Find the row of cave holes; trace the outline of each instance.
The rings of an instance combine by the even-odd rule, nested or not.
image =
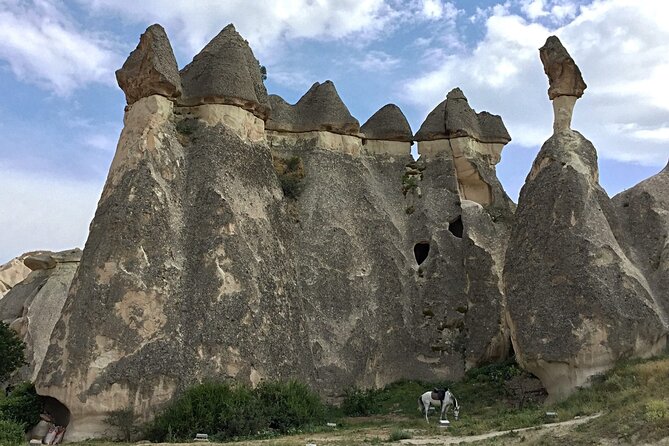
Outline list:
[[[430,246],[429,242],[425,241],[422,241],[415,244],[414,249],[414,254],[417,264],[420,265],[426,260],[429,254]],[[448,229],[454,236],[458,238],[462,238],[463,236],[464,229],[461,217],[459,215],[456,219],[449,223]]]

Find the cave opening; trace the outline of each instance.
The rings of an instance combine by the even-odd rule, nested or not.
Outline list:
[[[70,421],[71,414],[69,409],[62,403],[58,399],[48,396],[40,396],[41,401],[43,405],[43,412],[51,416],[53,422],[56,426],[60,426],[67,427]]]
[[[462,238],[463,236],[464,228],[461,216],[458,216],[456,219],[449,223],[448,229],[455,237]]]
[[[420,242],[415,244],[414,249],[414,253],[417,264],[420,265],[425,261],[428,256],[430,248],[429,242]]]

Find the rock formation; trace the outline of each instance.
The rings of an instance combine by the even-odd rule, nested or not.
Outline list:
[[[247,42],[238,33],[231,23],[208,43],[200,53],[194,57],[193,61],[181,70],[181,76],[184,93],[180,100],[181,105],[191,106],[205,104],[227,104],[237,106],[252,113],[262,119],[266,118],[269,112],[269,106],[267,92],[263,83],[259,64]]]
[[[519,363],[541,379],[552,398],[559,399],[586,383],[590,376],[605,371],[623,357],[656,355],[665,348],[668,325],[666,287],[657,285],[659,263],[638,262],[647,257],[658,259],[658,247],[653,244],[667,235],[667,218],[658,216],[668,207],[665,199],[667,183],[662,174],[641,184],[612,201],[598,183],[597,155],[594,146],[579,133],[564,126],[557,126],[553,135],[542,146],[521,193],[506,257],[504,277],[508,302],[508,317],[513,344]],[[564,93],[580,96],[585,86],[577,81],[581,73],[555,38],[550,38],[541,53],[556,101]],[[650,236],[634,235],[641,229],[632,227],[639,214],[658,217],[647,222]],[[553,64],[559,62],[568,78],[557,77]],[[628,212],[623,204],[633,202],[635,215]],[[625,215],[627,220],[620,224],[619,215]],[[614,203],[622,203],[618,213]]]
[[[23,264],[23,259],[27,254],[17,257],[2,265],[0,265],[0,300],[15,286],[27,277],[31,270]]]
[[[126,94],[127,103],[132,104],[142,98],[157,94],[173,99],[178,98],[182,94],[181,82],[176,60],[164,29],[158,23],[148,27],[145,33],[141,35],[139,45],[130,55],[120,70],[116,71],[117,81]]]
[[[71,283],[81,256],[81,250],[76,249],[59,252],[35,252],[24,255],[23,262],[31,271],[24,280],[14,286],[0,301],[0,319],[16,331],[27,346],[26,357],[27,365],[20,372],[21,378],[34,381],[44,359],[54,327],[60,316]]]
[[[205,379],[230,379],[256,386],[263,379],[300,379],[327,396],[338,396],[348,386],[379,387],[400,379],[456,380],[469,368],[507,358],[515,350],[520,363],[540,378],[554,398],[562,396],[620,358],[657,353],[665,346],[667,329],[667,170],[610,201],[599,185],[595,148],[580,134],[562,126],[544,145],[522,190],[518,213],[497,179],[495,168],[510,137],[499,116],[472,110],[462,91],[456,88],[430,113],[414,138],[402,112],[393,105],[384,106],[360,128],[330,81],[315,84],[294,106],[266,93],[258,63],[246,41],[229,25],[181,71],[182,94],[154,87],[158,65],[152,54],[165,52],[169,45],[152,26],[120,72],[119,83],[129,97],[124,126],[82,257],[45,352],[34,350],[37,392],[58,399],[71,413],[68,441],[103,435],[108,411],[130,407],[144,420],[184,388]],[[39,269],[0,302],[13,321],[25,317],[24,304],[37,285],[64,268],[54,255],[27,261]],[[410,157],[411,139],[418,140],[419,160]],[[632,233],[642,224],[651,235]],[[137,60],[155,61],[136,70]]]
[[[175,99],[171,94],[155,90],[127,105],[123,129],[80,264],[36,381],[38,392],[59,399],[71,412],[68,440],[101,435],[108,411],[132,406],[144,419],[183,388],[203,379],[229,378],[256,385],[263,378],[304,380],[331,397],[352,385],[374,388],[404,378],[432,380],[459,378],[468,367],[508,356],[509,341],[503,319],[500,274],[508,223],[514,206],[498,187],[493,167],[508,136],[500,118],[474,113],[475,129],[452,119],[447,130],[463,142],[429,152],[418,163],[410,156],[411,130],[398,107],[385,107],[367,123],[365,136],[330,82],[315,85],[293,106],[272,95],[267,130],[262,119],[269,110],[258,64],[246,42],[229,25],[181,73],[183,95]],[[485,203],[473,203],[458,185],[457,158],[465,157],[491,186]],[[285,178],[289,166],[299,166],[299,193],[287,193]],[[121,88],[143,85],[147,70],[129,71]]]
[[[540,58],[549,81],[548,95],[553,103],[554,115],[554,131],[559,131],[566,128],[570,128],[573,110],[576,99],[580,98],[587,86],[583,80],[579,68],[556,36],[550,36],[540,51]]]

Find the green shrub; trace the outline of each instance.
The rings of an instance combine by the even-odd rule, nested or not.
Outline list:
[[[25,346],[16,333],[4,322],[0,322],[0,382],[6,381],[14,371],[24,364],[24,350]]]
[[[139,429],[133,406],[126,408],[108,412],[105,422],[112,427],[115,428],[119,440],[126,442],[132,441],[139,432]]]
[[[13,421],[29,428],[33,426],[39,422],[42,409],[42,403],[40,398],[36,393],[34,385],[26,382],[19,385],[12,391],[8,397],[0,400],[0,419]]]
[[[368,416],[379,412],[381,407],[380,402],[380,391],[374,389],[364,390],[356,388],[348,388],[345,392],[341,408],[344,414],[350,416]]]
[[[23,425],[12,421],[0,419],[0,445],[5,446],[17,446],[25,444],[24,431],[25,430]]]
[[[312,424],[324,422],[325,408],[317,395],[304,385],[296,382],[281,383],[275,382],[265,382],[253,391],[246,386],[210,382],[198,385],[189,389],[180,397],[176,399],[147,426],[146,436],[153,441],[180,440],[191,440],[196,433],[207,433],[215,440],[224,440],[273,433],[285,433]]]
[[[661,400],[651,400],[645,404],[644,419],[650,422],[664,419],[669,417],[669,406],[665,401]]]
[[[262,382],[256,390],[257,400],[264,408],[264,415],[269,423],[269,428],[283,433],[307,425],[325,422],[325,407],[322,403],[319,396],[305,385],[296,381],[286,382]]]
[[[284,196],[288,198],[295,199],[299,196],[302,191],[301,179],[293,176],[287,175],[283,175],[279,177],[281,186]]]

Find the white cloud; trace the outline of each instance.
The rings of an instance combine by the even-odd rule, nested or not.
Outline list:
[[[366,71],[374,72],[387,71],[397,67],[400,64],[401,60],[382,51],[374,51],[374,50],[366,53],[362,59],[357,59],[353,61],[354,64]]]
[[[101,184],[51,178],[38,174],[28,174],[0,168],[0,209],[4,209],[0,214],[0,264],[25,251],[42,249],[55,250],[62,250],[75,247],[83,247],[88,231],[88,226],[93,217],[101,189]]]
[[[49,0],[0,0],[0,59],[5,61],[17,78],[35,83],[61,96],[68,94],[76,88],[90,83],[99,82],[110,84],[114,83],[113,72],[109,67],[117,67],[122,60],[114,51],[110,42],[99,36],[81,31],[73,21]]]
[[[594,142],[601,157],[652,165],[664,166],[669,155],[669,135],[666,129],[669,122],[669,90],[665,87],[669,74],[669,30],[664,22],[669,15],[669,2],[658,0],[639,2],[628,0],[598,0],[587,6],[580,6],[578,17],[561,26],[550,28],[541,13],[534,11],[543,19],[535,21],[510,13],[507,7],[491,8],[486,23],[486,36],[471,52],[447,57],[438,68],[406,83],[406,98],[422,107],[425,114],[445,97],[450,88],[461,86],[475,110],[485,109],[502,116],[515,142],[528,147],[540,145],[552,132],[552,109],[546,93],[548,84],[538,56],[538,49],[550,34],[557,34],[580,67],[588,87],[583,98],[577,102],[572,126]],[[569,3],[562,1],[558,6],[567,7]],[[527,2],[528,7],[541,2]]]

